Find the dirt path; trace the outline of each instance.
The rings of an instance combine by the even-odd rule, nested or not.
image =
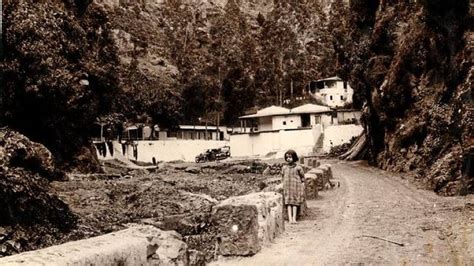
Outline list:
[[[474,265],[474,196],[448,198],[440,197],[429,191],[419,190],[401,178],[376,169],[363,166],[357,163],[334,162],[333,167],[334,176],[341,181],[341,187],[322,192],[320,198],[308,202],[310,213],[306,218],[295,225],[286,224],[286,231],[275,242],[263,248],[261,252],[252,257],[238,258],[222,258],[213,265],[321,265],[360,264],[427,264]],[[396,243],[394,243],[376,238],[382,238]]]

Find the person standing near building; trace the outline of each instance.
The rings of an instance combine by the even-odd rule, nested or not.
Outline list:
[[[304,183],[305,181],[303,168],[298,164],[298,156],[294,150],[289,150],[285,153],[284,158],[287,164],[282,167],[282,176],[284,203],[287,208],[288,214],[288,218],[290,223],[296,223],[296,219],[298,210],[304,202],[305,198],[305,190]]]

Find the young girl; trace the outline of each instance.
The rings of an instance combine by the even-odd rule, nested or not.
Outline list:
[[[282,167],[284,198],[284,203],[287,207],[288,215],[290,224],[296,223],[296,219],[298,207],[304,202],[305,195],[304,184],[304,172],[301,166],[297,164],[298,158],[297,153],[293,150],[289,150],[285,153],[284,158],[287,163],[288,164]]]

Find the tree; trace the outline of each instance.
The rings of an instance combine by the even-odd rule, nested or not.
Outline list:
[[[91,6],[81,13],[68,10],[58,1],[36,3],[32,1],[8,1],[4,7],[4,27],[5,31],[4,44],[5,52],[2,59],[2,66],[4,86],[1,91],[0,119],[29,137],[46,145],[53,153],[58,161],[64,165],[68,162],[74,163],[82,148],[88,146],[88,129],[99,115],[107,112],[110,108],[113,96],[117,90],[118,80],[115,66],[118,61],[114,44],[110,37],[107,16],[99,6]],[[71,8],[75,7],[73,2]]]

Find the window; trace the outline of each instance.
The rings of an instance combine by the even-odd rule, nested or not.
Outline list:
[[[331,94],[330,99],[331,100],[333,100],[333,96]]]
[[[319,115],[315,115],[315,124],[320,124],[321,122],[321,116]]]
[[[302,127],[309,127],[311,126],[310,121],[310,114],[303,114],[301,115]]]
[[[346,89],[347,89],[347,82],[343,82],[343,88]]]
[[[340,97],[341,100],[344,100],[342,94]]]
[[[283,125],[286,125],[286,121],[283,121]]]

